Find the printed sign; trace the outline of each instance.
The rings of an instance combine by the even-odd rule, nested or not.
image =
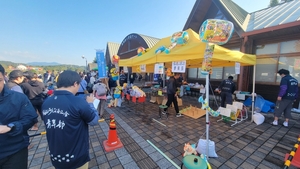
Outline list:
[[[172,62],[172,72],[177,73],[185,73],[186,67],[186,61],[185,60],[183,61]]]
[[[146,65],[140,65],[140,71],[142,72],[146,72]]]
[[[101,50],[97,51],[96,52],[96,56],[98,68],[98,78],[105,78],[107,77],[106,64],[106,60],[104,54],[105,53]]]
[[[239,62],[235,62],[235,74],[240,74],[240,63]]]
[[[125,66],[123,68],[124,73],[128,73],[128,68],[129,67]]]
[[[158,63],[156,64],[155,65],[154,70],[154,74],[163,74],[164,68],[164,63]]]

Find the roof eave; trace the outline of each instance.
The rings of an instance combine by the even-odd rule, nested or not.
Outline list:
[[[296,26],[300,26],[300,21],[296,21],[292,22],[285,24],[275,26],[267,28],[265,28],[261,29],[248,32],[243,33],[242,36],[243,37],[244,37],[260,34],[272,31],[283,29]]]

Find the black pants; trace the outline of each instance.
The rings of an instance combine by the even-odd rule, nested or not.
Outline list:
[[[179,112],[178,104],[177,100],[177,96],[176,98],[175,94],[168,94],[168,99],[166,105],[167,106],[169,107],[173,102],[176,113],[177,115]],[[168,110],[166,109],[168,108],[164,109],[164,111]]]
[[[226,105],[227,104],[232,104],[232,94],[228,92],[221,92],[221,107],[226,107]],[[224,103],[226,102],[226,104]]]
[[[28,149],[27,147],[23,149],[14,154],[11,155],[5,158],[0,160],[0,169],[27,169],[28,161]]]

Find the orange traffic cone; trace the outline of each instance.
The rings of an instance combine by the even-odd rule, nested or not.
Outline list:
[[[104,141],[103,140],[103,145],[106,152],[109,152],[119,148],[123,147],[123,145],[119,138],[118,139],[117,133],[115,121],[114,116],[114,114],[111,114],[110,117],[110,125],[109,123],[110,129],[108,135],[108,139]]]

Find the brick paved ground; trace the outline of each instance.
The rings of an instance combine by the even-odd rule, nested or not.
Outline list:
[[[154,144],[158,148],[167,156],[179,166],[181,165],[184,142],[196,143],[204,133],[206,128],[205,123],[205,116],[195,120],[186,116],[176,118],[174,108],[170,108],[171,115],[169,119],[163,118],[162,120],[158,118],[158,105],[147,102],[145,104],[145,112],[142,112],[142,106],[138,104],[136,113],[133,103],[123,103],[121,108],[107,108],[105,114],[105,118],[109,118],[110,114],[114,113],[116,118],[118,135],[125,147],[109,153],[105,152],[102,143],[107,137],[109,126],[109,121],[101,122],[98,126],[90,127],[90,152],[91,160],[89,164],[89,168],[102,168],[100,169],[110,168],[117,169],[126,168],[130,169],[139,168],[145,169],[150,168],[177,168],[157,151],[147,140]],[[242,168],[249,169],[254,168],[271,169],[282,168],[285,153],[288,153],[296,142],[299,134],[300,124],[298,119],[299,115],[293,114],[294,119],[291,120],[288,128],[281,126],[271,126],[272,118],[272,114],[265,114],[266,120],[262,125],[257,125],[248,120],[236,125],[232,127],[223,121],[217,122],[220,117],[210,117],[210,140],[214,141],[216,145],[216,151],[219,157],[208,159],[213,168]],[[50,161],[47,143],[45,134],[44,136],[37,136],[32,139],[33,148],[29,150],[29,155],[28,164],[30,169],[49,168],[53,168]],[[185,96],[183,99],[184,106],[193,105],[200,107],[196,97],[191,97]],[[40,123],[39,132],[44,131],[44,125]],[[156,120],[160,121],[163,125],[156,122]],[[29,134],[35,134],[31,130]],[[284,121],[280,120],[280,124]]]

